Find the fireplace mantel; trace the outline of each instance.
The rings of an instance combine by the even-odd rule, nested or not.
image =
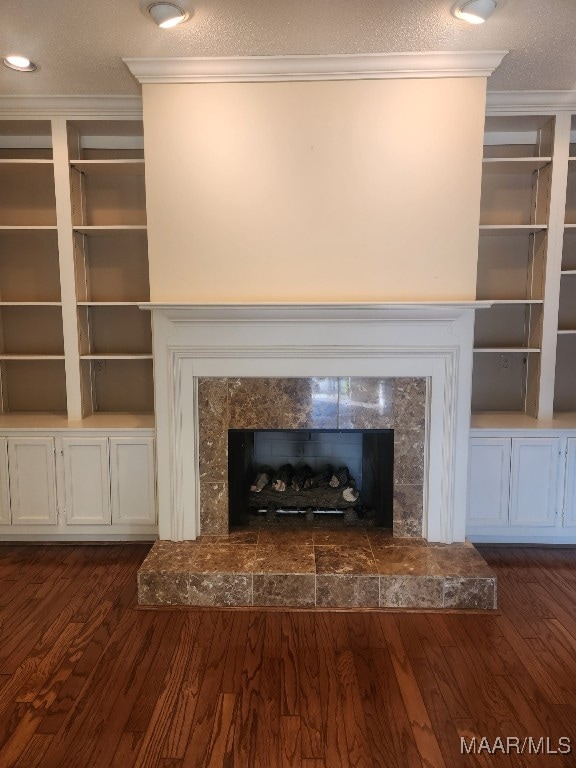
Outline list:
[[[205,305],[154,303],[142,304],[140,308],[153,311],[155,386],[158,445],[159,537],[175,541],[195,539],[200,533],[198,457],[199,453],[197,383],[200,377],[307,377],[318,376],[425,377],[428,381],[423,535],[431,542],[464,541],[474,310],[490,306],[490,302],[443,302],[343,303],[339,304],[215,304]]]

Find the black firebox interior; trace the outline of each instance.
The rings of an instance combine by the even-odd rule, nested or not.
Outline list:
[[[290,430],[291,435],[298,434],[304,436],[313,433],[361,433],[361,464],[362,468],[360,493],[363,507],[369,511],[375,525],[391,528],[393,519],[394,435],[393,430]],[[259,469],[255,462],[254,449],[256,430],[238,430],[230,429],[228,433],[228,458],[229,508],[230,524],[236,526],[245,525],[249,512],[250,485]],[[286,432],[286,430],[257,430],[262,433],[279,432]],[[329,455],[326,459],[326,464],[331,464],[333,460]],[[294,462],[296,465],[301,458],[294,456]],[[279,502],[282,494],[278,494]]]

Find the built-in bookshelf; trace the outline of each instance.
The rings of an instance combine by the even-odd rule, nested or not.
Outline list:
[[[141,120],[107,119],[66,120],[57,118],[53,120],[0,120],[0,373],[3,414],[54,413],[76,421],[102,414],[129,415],[153,412],[153,382],[150,315],[137,307],[149,299],[144,172],[143,133]]]
[[[492,308],[476,313],[472,409],[474,413],[498,412],[550,419],[555,411],[576,410],[576,395],[568,396],[575,372],[576,338],[570,331],[576,331],[576,214],[576,163],[568,160],[569,131],[565,113],[529,115],[523,109],[521,114],[488,114],[485,127],[477,281],[477,298],[493,301]],[[563,198],[567,172],[569,177],[567,199]],[[561,267],[562,233],[564,237],[564,253]],[[566,230],[561,232],[560,216]],[[569,225],[573,221],[575,225],[572,233]]]

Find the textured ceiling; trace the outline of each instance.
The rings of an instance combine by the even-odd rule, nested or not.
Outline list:
[[[576,88],[576,0],[500,0],[498,9],[486,25],[473,27],[450,16],[451,0],[208,0],[198,1],[191,22],[173,30],[161,30],[142,14],[137,0],[0,0],[0,54],[23,53],[41,66],[35,74],[16,73],[0,65],[0,95],[138,94],[140,88],[121,61],[122,57],[211,56],[309,54],[452,50],[510,49],[510,53],[492,77],[488,87],[493,90],[571,90]]]

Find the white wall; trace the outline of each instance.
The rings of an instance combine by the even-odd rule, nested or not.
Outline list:
[[[475,289],[482,145],[486,82],[484,78],[367,81],[148,85],[143,86],[151,300],[170,302],[282,302],[474,299]]]

